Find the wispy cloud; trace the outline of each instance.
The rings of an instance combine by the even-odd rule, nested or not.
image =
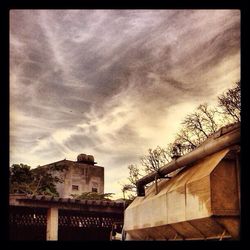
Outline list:
[[[118,192],[117,183],[127,175],[126,165],[136,162],[150,147],[165,146],[173,139],[184,116],[202,102],[214,103],[217,96],[239,79],[240,75],[240,12],[236,10],[10,10],[10,105],[11,117],[10,121],[11,163],[23,162],[35,166],[66,158],[74,160],[79,153],[93,154],[97,162],[105,167],[106,182],[105,187],[107,192]]]

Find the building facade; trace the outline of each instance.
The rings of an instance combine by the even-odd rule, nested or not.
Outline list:
[[[102,194],[104,193],[104,167],[98,166],[94,160],[94,156],[83,154],[77,156],[77,161],[63,160],[45,165],[41,167],[50,169],[51,166],[58,167],[62,166],[64,170],[60,171],[52,171],[53,175],[58,177],[63,181],[57,183],[56,187],[60,197],[65,198],[72,198],[72,195],[79,195],[85,192],[96,192]]]

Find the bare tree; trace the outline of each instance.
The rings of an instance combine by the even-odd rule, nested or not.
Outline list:
[[[202,124],[204,128],[209,134],[213,133],[217,131],[219,125],[217,120],[216,122],[216,118],[217,110],[216,108],[209,108],[207,103],[203,104],[201,104],[198,108],[199,112],[200,110],[201,121],[202,119]]]
[[[122,190],[124,201],[126,198],[126,194],[128,194],[128,199],[131,199],[135,197],[136,189],[136,183],[143,175],[139,172],[141,172],[141,170],[137,165],[133,164],[132,164],[128,166],[129,173],[129,177],[127,178],[129,182],[129,184],[122,184]]]
[[[136,183],[142,175],[140,174],[140,170],[138,166],[133,164],[132,164],[128,166],[129,171],[129,175],[128,179],[130,183],[134,186],[136,186]]]
[[[240,118],[241,103],[240,102],[240,82],[237,82],[235,87],[231,88],[224,94],[218,97],[218,107],[210,107],[205,103],[198,106],[194,112],[186,116],[182,123],[182,128],[176,137],[173,143],[168,144],[167,148],[162,148],[158,145],[156,149],[149,149],[148,154],[141,157],[141,164],[144,169],[141,169],[148,173],[158,171],[163,166],[173,159],[175,159],[193,150],[206,140],[209,136],[215,132],[220,128],[234,121],[239,122]],[[140,168],[134,165],[129,165],[129,177],[128,179],[130,183],[124,186],[124,192],[128,190],[134,190],[136,182],[139,178]]]
[[[237,83],[236,81],[234,88],[230,89],[225,93],[218,97],[218,102],[219,106],[222,110],[222,113],[227,116],[231,117],[233,121],[238,122],[240,122],[241,118],[241,92],[240,81],[238,81]]]
[[[219,118],[219,115],[216,108],[211,108],[205,103],[200,105],[196,108],[195,112],[187,115],[182,123],[182,128],[179,133],[178,133],[172,146],[172,154],[177,157],[186,154],[194,149],[205,140],[212,134],[217,131],[219,127],[223,125]]]
[[[202,140],[207,139],[210,134],[215,132],[218,128],[218,125],[215,119],[216,109],[211,108],[210,109],[206,103],[199,105],[195,112],[188,115],[186,117],[182,123],[184,129],[193,133],[196,132],[195,136],[196,135],[197,139]]]
[[[144,166],[144,170],[148,173],[156,171],[161,167],[163,166],[171,160],[171,153],[169,149],[165,149],[160,147],[161,146],[157,146],[154,150],[150,149],[148,150],[148,154],[141,157],[141,165]]]
[[[196,136],[195,132],[193,133],[189,133],[191,132],[185,129],[181,129],[179,133],[178,133],[174,142],[172,145],[172,154],[176,155],[175,154],[175,152],[173,152],[174,147],[176,147],[179,149],[178,152],[178,156],[183,155],[186,153],[191,151],[199,145],[200,139],[198,135]]]
[[[135,193],[136,189],[137,188],[133,185],[129,184],[124,184],[122,187],[123,198],[125,201],[127,192],[129,192],[128,199],[132,197],[133,196],[134,196],[131,192]]]

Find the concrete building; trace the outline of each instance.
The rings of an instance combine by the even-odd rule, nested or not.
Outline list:
[[[72,198],[71,194],[75,195],[79,195],[85,192],[96,192],[102,194],[104,193],[104,167],[98,166],[94,160],[94,157],[91,155],[81,154],[77,156],[77,161],[71,161],[66,159],[41,166],[40,167],[44,168],[48,168],[49,172],[53,165],[53,169],[63,167],[63,171],[52,171],[53,175],[58,176],[63,182],[57,184],[57,190],[60,197],[65,198]]]

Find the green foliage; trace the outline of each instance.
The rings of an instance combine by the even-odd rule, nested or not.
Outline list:
[[[20,165],[18,164],[13,164],[11,168],[10,169],[10,177],[12,182],[23,183],[31,183],[32,181],[32,174],[30,170],[30,166],[26,165],[25,165],[21,163]]]
[[[113,194],[114,193],[106,193],[102,194],[94,192],[85,192],[79,195],[75,194],[71,194],[71,195],[74,199],[91,200],[103,200],[110,201]]]
[[[10,179],[9,177],[10,193],[12,194],[16,193],[20,194],[43,195],[59,196],[56,188],[56,183],[63,181],[60,178],[52,174],[52,171],[63,171],[65,168],[65,166],[51,166],[49,169],[45,167],[39,167],[32,170],[29,166],[22,164],[13,164],[10,168]]]

